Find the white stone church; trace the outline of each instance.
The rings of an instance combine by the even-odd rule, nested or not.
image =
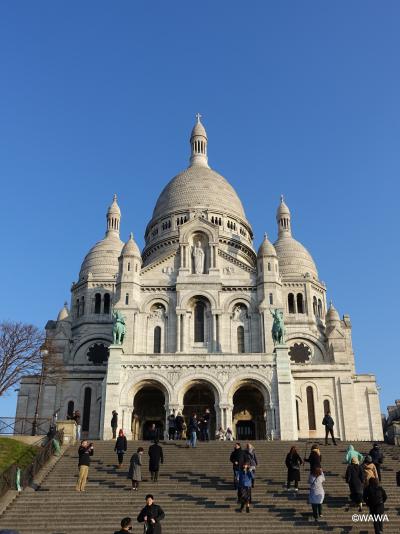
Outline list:
[[[282,197],[276,216],[278,236],[273,245],[266,235],[257,253],[253,246],[253,233],[238,194],[223,176],[210,168],[207,156],[207,135],[199,116],[190,137],[191,151],[190,165],[167,184],[159,196],[145,234],[145,247],[141,253],[132,235],[125,244],[120,238],[121,213],[115,197],[107,213],[106,236],[93,246],[83,260],[77,282],[72,284],[70,311],[66,304],[55,321],[47,321],[46,332],[58,359],[66,366],[58,378],[46,379],[39,400],[39,416],[46,417],[57,413],[60,420],[79,408],[83,434],[91,438],[111,438],[110,422],[112,409],[119,413],[119,424],[131,439],[145,438],[152,422],[163,432],[168,414],[181,411],[185,417],[211,408],[211,430],[230,427],[237,439],[274,439],[320,438],[325,434],[321,422],[326,411],[330,410],[335,421],[335,434],[343,440],[383,440],[379,398],[375,377],[369,374],[356,375],[349,315],[340,317],[333,305],[327,306],[326,286],[320,279],[312,255],[293,237],[291,214]],[[33,417],[39,384],[38,377],[27,377],[21,383],[17,408],[17,417]],[[284,344],[274,347],[272,335],[272,312],[276,309],[283,311],[286,334]],[[126,333],[122,345],[112,345],[113,310],[119,310],[125,318]]]

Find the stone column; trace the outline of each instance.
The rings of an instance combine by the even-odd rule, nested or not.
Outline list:
[[[216,422],[216,431],[218,431],[219,427],[224,425],[223,424],[224,415],[223,412],[222,405],[220,405],[215,403]],[[213,436],[213,438],[214,440],[215,436]]]
[[[212,314],[212,351],[217,353],[218,349],[217,330],[217,314],[213,313]]]
[[[177,312],[176,319],[177,324],[176,343],[176,352],[181,352],[181,315],[180,313],[178,314]]]
[[[119,410],[120,385],[121,377],[121,360],[122,362],[123,349],[121,345],[111,345],[109,348],[109,356],[107,364],[107,373],[103,383],[103,397],[101,421],[101,440],[111,439],[112,431],[109,422],[111,419],[112,410]]]
[[[186,312],[181,315],[182,318],[181,333],[182,340],[181,345],[181,352],[186,352],[187,350],[187,325],[188,321]]]
[[[275,347],[276,359],[276,365],[278,388],[279,410],[280,440],[298,440],[298,434],[296,420],[295,397],[293,378],[291,373],[290,362],[288,351],[288,347],[283,345],[279,345]]]
[[[124,406],[122,412],[122,423],[121,427],[124,431],[128,438],[129,439],[133,439],[132,432],[132,417],[133,407],[128,407]]]
[[[265,333],[265,313],[266,312],[262,311],[260,313],[260,317],[261,337],[261,352],[265,353],[266,352]]]

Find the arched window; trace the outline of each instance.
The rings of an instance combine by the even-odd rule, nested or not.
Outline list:
[[[289,293],[288,296],[288,309],[289,313],[295,313],[295,302],[294,295],[291,293]]]
[[[317,300],[315,296],[313,298],[313,312],[316,317],[317,315]]]
[[[304,313],[304,304],[303,295],[300,293],[298,293],[297,296],[297,312],[300,313]]]
[[[205,342],[205,304],[199,300],[195,305],[194,312],[194,342]]]
[[[238,326],[237,331],[237,339],[238,349],[238,353],[245,353],[245,344],[244,327],[242,326]]]
[[[297,430],[300,431],[300,426],[299,409],[299,403],[297,399],[296,400],[296,412],[297,426]]]
[[[273,294],[271,293],[269,293],[269,304],[272,305],[273,305],[274,301],[273,300]]]
[[[127,270],[130,271],[130,265],[131,265],[129,261],[127,265]]]
[[[76,317],[79,317],[80,313],[80,301],[78,298],[76,301]]]
[[[156,353],[161,353],[161,328],[160,326],[156,326],[154,329],[154,348],[153,352]]]
[[[306,390],[307,400],[308,416],[309,430],[316,430],[315,408],[314,405],[314,397],[313,388],[309,385]]]
[[[95,304],[94,313],[96,314],[100,314],[101,312],[101,295],[100,293],[96,293],[95,296]]]
[[[330,403],[328,399],[326,399],[323,401],[323,405],[324,413],[325,415],[331,411],[330,408]]]
[[[129,293],[126,293],[125,298],[125,305],[128,305],[129,303]]]
[[[268,271],[271,271],[271,264],[272,263],[268,262],[267,267]]]
[[[107,316],[110,312],[110,294],[108,293],[107,292],[104,296],[104,314],[107,314]]]
[[[322,310],[322,302],[319,298],[318,300],[318,317],[321,318],[322,318],[323,315]]]
[[[90,387],[86,387],[84,393],[84,406],[83,410],[82,427],[82,431],[86,432],[89,431],[90,420],[91,400],[91,389]]]
[[[68,418],[72,419],[74,410],[74,400],[73,402],[72,400],[68,402],[67,409],[67,418]]]
[[[81,299],[80,315],[84,315],[85,309],[85,299],[83,295]]]

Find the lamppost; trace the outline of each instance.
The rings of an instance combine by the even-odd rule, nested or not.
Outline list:
[[[41,356],[41,372],[39,378],[38,390],[37,394],[35,410],[34,418],[32,426],[32,436],[36,436],[37,430],[38,418],[38,414],[39,404],[44,378],[44,372],[45,368],[44,365],[44,361],[48,354],[48,351],[43,344],[40,350]]]

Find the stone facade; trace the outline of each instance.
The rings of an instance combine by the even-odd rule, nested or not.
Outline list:
[[[273,245],[266,235],[257,253],[253,247],[253,233],[240,200],[231,185],[208,165],[206,132],[199,118],[192,132],[190,166],[170,181],[160,195],[145,234],[145,248],[140,251],[132,235],[125,244],[120,239],[120,210],[115,197],[107,213],[106,237],[92,248],[84,259],[78,281],[72,285],[70,311],[65,304],[57,319],[46,324],[47,335],[65,369],[57,381],[46,381],[40,401],[40,417],[50,416],[56,411],[62,419],[75,408],[81,411],[83,432],[92,438],[111,436],[110,420],[112,410],[119,412],[119,423],[133,439],[145,436],[151,422],[165,431],[167,414],[182,412],[186,416],[209,407],[212,413],[212,429],[231,427],[239,439],[260,438],[290,440],[321,437],[325,433],[320,421],[329,408],[336,423],[336,435],[345,440],[382,440],[382,431],[379,398],[374,376],[355,374],[350,318],[346,315],[341,319],[332,304],[327,307],[326,288],[308,251],[292,235],[290,211],[282,197],[277,213],[278,239]],[[37,378],[29,377],[22,381],[18,399],[17,416],[31,416],[37,389]],[[286,333],[285,345],[274,347],[271,331],[273,309],[283,310]],[[126,334],[122,345],[112,345],[112,309],[121,310],[126,322]]]

